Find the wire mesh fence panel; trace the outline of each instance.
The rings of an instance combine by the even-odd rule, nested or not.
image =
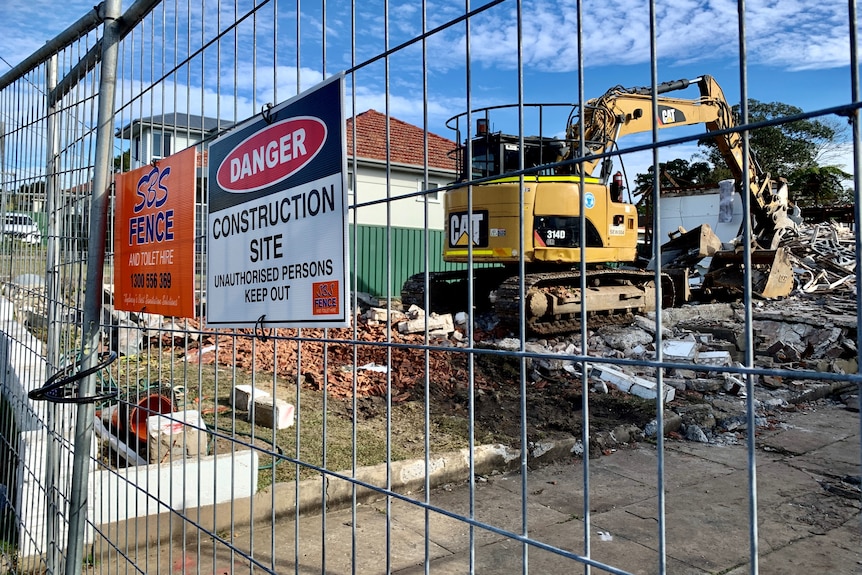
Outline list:
[[[0,77],[0,261],[3,381],[0,414],[0,558],[9,573],[545,573],[562,570],[590,573],[856,573],[860,563],[859,295],[858,73],[856,5],[783,8],[779,35],[769,9],[739,2],[686,8],[657,0],[641,5],[496,0],[475,5],[425,1],[346,3],[112,0],[68,13],[67,28]]]

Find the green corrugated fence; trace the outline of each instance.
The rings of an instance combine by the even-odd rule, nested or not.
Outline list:
[[[382,297],[389,295],[400,297],[401,287],[408,276],[425,271],[425,250],[427,245],[429,271],[444,271],[465,269],[466,265],[443,262],[442,255],[444,236],[443,230],[431,230],[404,228],[391,228],[390,242],[391,258],[390,282],[387,288],[387,228],[382,226],[363,225],[359,224],[356,231],[356,241],[358,248],[354,251],[354,232],[352,224],[349,229],[351,285],[355,276],[358,280],[356,290]]]

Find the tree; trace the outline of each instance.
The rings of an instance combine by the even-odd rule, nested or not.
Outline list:
[[[678,187],[704,185],[714,183],[710,179],[711,166],[706,162],[693,162],[683,159],[675,159],[670,161],[659,164],[660,174],[660,187],[670,186]],[[637,174],[635,181],[638,189],[652,189],[654,170],[651,165],[647,174]]]
[[[119,155],[115,156],[113,164],[114,166],[114,172],[119,173],[129,171],[131,164],[131,151],[127,150]]]
[[[834,143],[838,135],[837,126],[821,120],[798,120],[793,122],[758,128],[749,132],[750,148],[761,169],[775,177],[790,177],[796,171],[817,165],[817,158],[823,147]],[[774,120],[803,113],[799,107],[777,102],[766,103],[751,99],[749,103],[749,124]],[[704,158],[715,167],[724,166],[724,162],[714,140],[710,138],[699,139],[698,145],[705,148]],[[739,113],[739,106],[732,107],[735,118]]]
[[[783,177],[788,180],[791,200],[802,205],[832,205],[845,202],[849,199],[843,182],[852,177],[837,166],[823,164],[835,158],[843,134],[846,130],[837,119],[807,119],[756,128],[749,132],[749,143],[752,154],[760,169],[775,178]],[[701,151],[691,157],[691,162],[665,164],[669,175],[704,185],[733,177],[713,138],[703,138],[698,141]],[[749,103],[749,124],[766,122],[801,114],[802,110],[794,106],[778,102],[766,103],[751,99]],[[637,174],[636,181],[641,188],[652,185],[652,174]],[[738,117],[739,105],[733,107],[733,114]],[[709,167],[704,174],[704,164]]]
[[[807,168],[803,168],[795,171],[788,180],[789,186],[794,192],[793,197],[794,201],[803,208],[807,206],[821,206],[852,203],[852,191],[844,187],[843,182],[853,176],[834,166],[812,166]]]

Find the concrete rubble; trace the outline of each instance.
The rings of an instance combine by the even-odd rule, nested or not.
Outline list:
[[[546,380],[567,379],[577,385],[585,373],[591,393],[627,393],[654,400],[661,380],[668,415],[665,431],[693,441],[716,443],[731,441],[746,425],[746,396],[752,389],[759,422],[768,424],[771,413],[811,399],[836,394],[851,408],[859,408],[855,385],[787,377],[786,372],[800,370],[842,374],[857,372],[856,325],[855,239],[851,230],[832,224],[803,225],[797,235],[782,242],[790,255],[796,279],[794,294],[779,301],[754,300],[750,314],[753,342],[746,342],[745,309],[739,303],[700,303],[635,317],[631,325],[610,325],[587,332],[587,350],[581,350],[581,334],[527,340],[523,345],[500,328],[493,314],[475,314],[471,331],[467,313],[439,314],[414,306],[402,311],[397,300],[383,301],[367,294],[354,294],[359,307],[354,314],[359,341],[405,343],[387,356],[385,346],[363,346],[357,358],[353,351],[354,328],[329,330],[329,339],[344,339],[346,344],[331,343],[325,348],[310,340],[303,344],[304,382],[321,389],[324,353],[330,357],[327,390],[336,397],[387,394],[387,381],[399,382],[392,401],[409,400],[413,387],[425,380],[425,350],[411,347],[424,345],[426,333],[433,348],[428,355],[428,368],[436,376],[435,385],[455,388],[466,378],[467,370],[447,357],[446,347],[468,347],[471,332],[476,349],[524,354],[529,383],[535,386]],[[293,341],[280,343],[278,360],[267,356],[253,358],[248,339],[212,333],[196,321],[114,310],[112,288],[104,288],[106,337],[120,354],[133,355],[159,343],[183,350],[185,361],[197,363],[232,362],[295,377]],[[46,323],[44,282],[40,276],[21,276],[6,294],[32,328]],[[265,393],[243,396],[237,391],[236,399],[256,422],[259,416],[278,429],[292,421],[292,406],[279,404]],[[769,373],[749,379],[744,366],[750,355],[754,367]],[[304,330],[303,335],[311,340],[324,336],[322,330]],[[647,361],[660,360],[665,367],[661,374]],[[478,378],[477,388],[490,387],[501,382],[486,382]],[[656,430],[642,429],[638,432],[647,436]],[[264,345],[253,353],[267,353]]]

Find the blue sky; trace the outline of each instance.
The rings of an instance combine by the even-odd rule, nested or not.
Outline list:
[[[812,112],[852,102],[849,71],[848,8],[846,3],[793,0],[746,1],[748,97],[765,102],[784,102]],[[221,88],[193,76],[187,88],[192,112],[212,115],[218,101],[223,116],[233,114],[233,93],[238,94],[237,121],[245,118],[274,97],[280,102],[295,94],[297,75],[304,90],[323,78],[321,2],[302,4],[300,65],[297,74],[295,40],[295,2],[272,2],[263,9],[257,23],[259,74],[251,75],[252,62],[242,62],[239,73],[221,80]],[[740,102],[737,2],[729,0],[673,0],[656,2],[658,81],[712,74],[718,80],[731,104]],[[650,82],[649,12],[644,0],[586,0],[583,7],[585,97],[596,97],[613,85],[640,86]],[[578,98],[577,0],[523,0],[523,28],[524,101],[576,102]],[[514,25],[516,3],[512,1],[493,6],[470,22],[471,101],[474,107],[517,101],[517,56]],[[5,25],[0,40],[1,74],[93,8],[93,0],[2,2],[0,19]],[[428,129],[447,138],[455,135],[445,128],[445,120],[466,107],[465,27],[462,23],[428,39]],[[392,116],[422,126],[422,60],[418,44],[395,54],[390,61],[388,107]],[[350,67],[351,14],[349,2],[326,1],[326,75]],[[387,47],[383,0],[362,0],[356,8],[357,37],[355,63],[371,58]],[[370,108],[386,111],[384,66],[381,60],[360,70],[348,88],[356,98],[357,112]],[[389,0],[388,47],[393,47],[421,33],[421,2]],[[463,2],[429,1],[426,8],[429,29],[464,13]],[[272,44],[270,14],[278,14],[278,87],[274,94],[271,58],[265,54]],[[193,33],[215,26],[214,1],[208,1],[202,25],[197,6],[192,8]],[[689,143],[662,151],[662,159],[690,158],[697,146]],[[629,174],[643,172],[651,157],[642,153],[628,165]],[[699,128],[664,131],[662,137],[675,138],[703,131]],[[627,138],[625,145],[637,145],[648,141],[649,134]],[[141,79],[125,79],[129,91],[140,89]],[[248,26],[239,32],[240,41],[252,35]],[[233,2],[224,2],[224,14],[233,12]],[[846,153],[836,162],[850,169]],[[696,97],[696,91],[680,92],[681,97]],[[471,2],[471,10],[482,6],[482,2]]]

